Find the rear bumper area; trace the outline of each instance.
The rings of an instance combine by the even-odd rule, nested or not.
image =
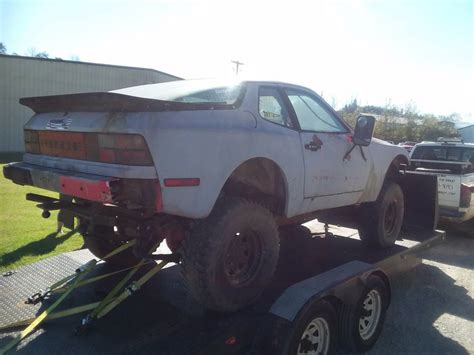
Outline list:
[[[17,184],[33,186],[55,192],[65,195],[90,201],[113,204],[121,204],[127,207],[152,209],[155,212],[162,212],[162,203],[160,185],[158,179],[126,179],[104,176],[88,174],[84,174],[56,169],[48,168],[26,163],[12,163],[3,167],[3,173],[5,177]]]
[[[466,221],[469,220],[474,217],[474,210],[471,206],[471,208],[467,208],[459,209],[440,206],[440,218],[443,220],[456,223],[461,223]]]
[[[33,185],[32,179],[29,170],[18,167],[19,163],[12,163],[5,165],[3,168],[3,174],[5,178],[10,180],[17,184],[22,185]]]
[[[74,173],[74,176],[65,171],[41,167],[23,163],[15,163],[4,166],[3,171],[5,177],[20,185],[29,185],[57,192],[66,195],[102,203],[113,203],[113,200],[111,188],[112,184],[118,180],[113,178],[93,175],[86,175]]]

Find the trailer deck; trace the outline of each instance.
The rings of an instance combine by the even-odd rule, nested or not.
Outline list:
[[[427,248],[445,237],[443,232],[424,230],[413,230],[403,233],[403,240],[398,241],[395,247],[385,250],[369,250],[362,246],[355,230],[333,226],[331,230],[336,236],[324,237],[311,235],[322,231],[322,224],[310,222],[304,227],[281,229],[282,251],[275,279],[256,304],[248,309],[229,315],[222,315],[204,310],[188,294],[184,286],[178,266],[172,265],[159,272],[135,295],[105,317],[96,322],[91,332],[82,336],[74,336],[74,330],[79,324],[84,315],[77,315],[43,324],[34,334],[21,342],[17,349],[24,353],[93,353],[103,352],[126,353],[134,352],[145,353],[150,352],[163,354],[206,353],[215,351],[233,353],[248,352],[257,333],[262,329],[261,324],[263,318],[286,289],[296,283],[316,277],[356,260],[373,265],[383,270],[389,275],[408,270],[421,261],[415,256],[419,249]],[[50,258],[21,268],[0,278],[0,327],[13,322],[38,315],[48,304],[23,304],[26,298],[69,274],[93,257],[86,249]],[[82,287],[74,292],[62,307],[66,308],[99,300],[122,276],[117,275],[103,281]],[[18,329],[0,332],[0,349],[18,334]],[[93,276],[114,271],[111,266],[103,264],[93,271]]]

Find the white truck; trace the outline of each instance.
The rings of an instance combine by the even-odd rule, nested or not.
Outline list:
[[[60,199],[30,196],[44,210],[43,216],[48,218],[50,210],[60,210],[58,218],[66,227],[73,228],[75,219],[88,247],[99,259],[123,243],[136,239],[134,249],[108,258],[107,262],[123,265],[131,265],[150,252],[164,239],[172,251],[180,254],[184,277],[191,294],[208,308],[220,311],[234,311],[252,303],[272,279],[279,257],[279,226],[302,223],[315,217],[319,212],[341,207],[354,207],[361,239],[367,246],[389,248],[399,236],[405,209],[401,167],[408,165],[408,153],[403,149],[372,137],[375,120],[372,116],[360,116],[353,131],[318,94],[304,87],[278,82],[227,82],[211,80],[186,80],[128,88],[111,92],[64,95],[20,99],[21,103],[36,112],[24,127],[26,153],[22,161],[4,166],[4,176],[18,184],[34,186],[59,193]]]
[[[423,142],[416,145],[413,150],[410,156],[411,158],[410,169],[418,174],[436,175],[438,180],[438,199],[440,219],[458,224],[472,220],[474,216],[474,144],[464,143],[462,141],[450,139],[442,139],[438,142]]]

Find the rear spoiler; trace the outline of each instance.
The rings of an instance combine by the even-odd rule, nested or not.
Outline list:
[[[235,106],[224,103],[191,103],[151,99],[107,92],[97,92],[95,93],[85,93],[62,95],[21,98],[19,102],[37,113],[52,112],[150,112],[173,111],[202,110],[225,109],[231,109]]]

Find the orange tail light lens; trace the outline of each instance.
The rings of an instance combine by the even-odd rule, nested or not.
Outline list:
[[[24,130],[25,142],[25,147],[27,153],[59,157],[125,165],[152,166],[153,162],[150,152],[144,139],[141,135],[135,134],[106,134],[75,132],[41,131],[30,130]]]

